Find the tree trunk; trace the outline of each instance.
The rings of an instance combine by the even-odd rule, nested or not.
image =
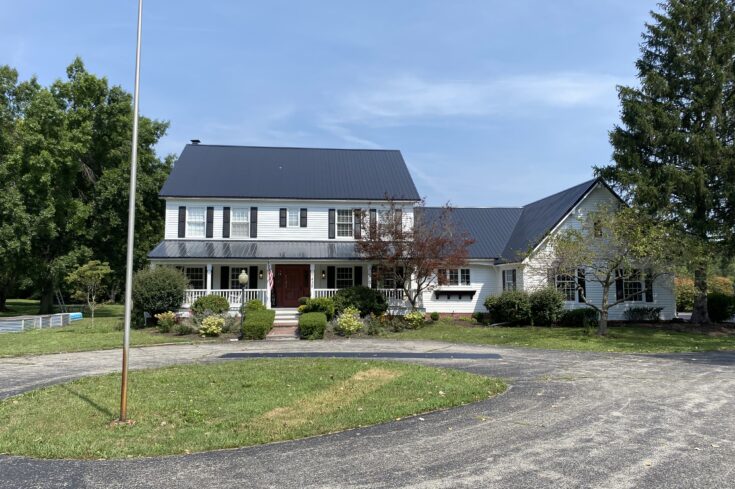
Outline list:
[[[609,298],[610,291],[611,287],[610,279],[608,276],[608,280],[603,285],[601,304],[599,315],[598,327],[597,334],[600,336],[606,336],[608,332],[608,320]]]
[[[54,296],[53,289],[49,287],[44,289],[41,293],[41,296],[39,310],[39,314],[50,314],[54,312],[53,309]]]
[[[608,332],[608,312],[606,309],[602,311],[601,310],[600,314],[597,333],[600,336],[606,336]]]
[[[709,317],[707,305],[707,274],[705,268],[696,268],[694,275],[695,288],[699,291],[695,301],[691,319],[691,323],[705,324],[709,324],[711,321]]]

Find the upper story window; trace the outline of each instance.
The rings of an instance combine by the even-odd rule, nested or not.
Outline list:
[[[300,227],[300,209],[296,208],[289,208],[287,212],[288,212],[287,216],[287,227]]]
[[[205,238],[205,207],[187,207],[186,233],[186,237]]]
[[[352,209],[337,209],[337,237],[352,237],[354,234],[354,213]]]
[[[231,229],[230,236],[233,238],[246,238],[250,236],[249,221],[249,214],[250,210],[247,208],[233,208],[231,211],[231,221],[230,225]]]
[[[471,285],[470,269],[466,268],[462,269],[439,269],[437,274],[440,281],[445,285],[453,286],[462,285]]]

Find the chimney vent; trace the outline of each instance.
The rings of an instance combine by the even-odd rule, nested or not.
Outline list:
[[[191,142],[193,145],[197,145],[200,144],[201,141],[198,139],[192,139]]]

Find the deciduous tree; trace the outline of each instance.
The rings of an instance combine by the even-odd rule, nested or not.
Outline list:
[[[108,264],[96,260],[92,260],[81,266],[66,276],[66,281],[72,288],[74,297],[85,301],[91,313],[92,324],[94,322],[94,317],[100,296],[105,289],[105,281],[112,272]]]

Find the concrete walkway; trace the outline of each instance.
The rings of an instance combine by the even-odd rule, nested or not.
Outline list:
[[[268,342],[149,347],[132,351],[132,368],[146,368],[185,362],[223,361],[262,354],[283,355],[337,353],[341,356],[377,354],[425,364],[445,366],[508,379],[513,386],[506,394],[482,402],[442,412],[338,434],[264,446],[164,458],[114,461],[52,461],[0,456],[0,487],[181,487],[185,488],[274,487],[286,488],[397,487],[497,487],[501,488],[540,487],[668,488],[732,487],[735,473],[735,353],[663,355],[619,355],[454,345],[434,342],[401,342],[370,340],[322,342]],[[81,376],[119,370],[119,351],[104,351],[0,360],[0,398],[29,389]]]

